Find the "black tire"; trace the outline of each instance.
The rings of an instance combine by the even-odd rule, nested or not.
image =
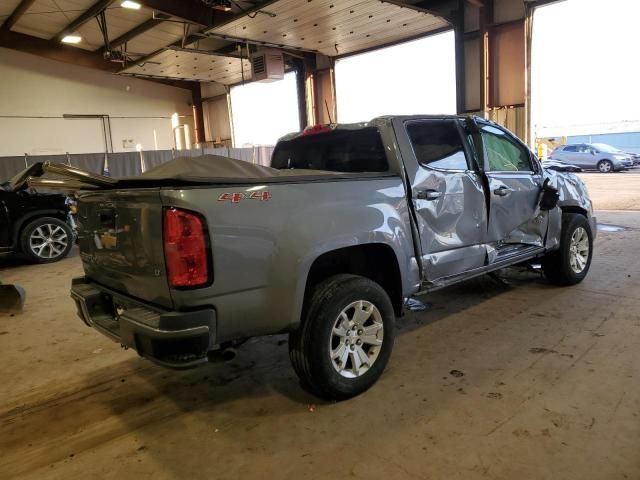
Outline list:
[[[50,263],[58,261],[66,257],[71,249],[73,244],[73,234],[71,229],[67,223],[53,217],[40,217],[27,224],[23,229],[20,235],[20,245],[21,253],[30,261],[34,263]],[[46,242],[46,238],[51,238],[53,242],[39,249],[38,246]],[[43,237],[42,243],[39,237]]]
[[[598,162],[597,167],[600,173],[610,173],[614,172],[614,168],[613,163],[609,160],[602,160]]]
[[[586,276],[589,270],[593,254],[593,236],[590,224],[584,215],[573,213],[565,213],[562,217],[562,228],[559,249],[545,256],[542,260],[542,266],[544,274],[550,283],[563,286],[568,286],[580,283]],[[586,263],[581,271],[577,272],[572,266],[572,239],[576,233],[580,228],[584,229],[588,238],[588,255]]]
[[[395,324],[395,314],[390,300],[384,289],[378,284],[364,277],[343,274],[334,276],[317,285],[306,302],[300,327],[289,335],[289,351],[292,364],[304,388],[316,395],[327,400],[343,400],[361,394],[373,385],[382,374],[388,362],[393,347]],[[352,337],[351,352],[356,348],[362,349],[363,355],[376,355],[370,367],[365,364],[366,371],[349,379],[345,375],[353,374],[345,369],[350,362],[352,371],[354,370],[354,357],[358,355],[347,351],[344,374],[339,372],[332,359],[331,349],[337,336],[334,332],[334,326],[343,310],[352,304],[361,300],[374,306],[379,314],[374,313],[361,324],[364,329],[369,322],[376,322],[378,331],[382,330],[382,344],[378,347],[369,346],[361,342],[358,348],[352,344],[358,337]],[[347,334],[362,335],[363,330],[359,328]],[[334,347],[341,348],[343,343],[341,339]],[[357,318],[354,309],[353,318]],[[372,350],[377,348],[377,353]]]

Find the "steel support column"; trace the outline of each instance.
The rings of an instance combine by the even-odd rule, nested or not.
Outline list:
[[[201,84],[197,81],[193,86],[191,91],[192,95],[192,105],[194,121],[195,143],[200,145],[206,141],[204,123],[203,105],[201,91]]]
[[[465,27],[464,22],[465,0],[458,0],[457,9],[455,13],[453,22],[455,38],[455,57],[456,79],[456,103],[457,113],[460,114],[466,111],[465,99],[466,93],[465,70],[465,60],[464,31]]]

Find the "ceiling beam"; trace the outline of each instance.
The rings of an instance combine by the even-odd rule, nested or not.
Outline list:
[[[220,12],[206,6],[198,0],[182,0],[177,2],[170,0],[138,0],[144,7],[154,10],[154,17],[137,26],[113,40],[109,42],[111,48],[116,48],[153,28],[165,20],[171,17],[177,18],[190,23],[206,26],[229,20],[229,13]],[[105,49],[103,46],[102,50],[104,53]]]
[[[87,10],[70,23],[62,30],[53,37],[52,40],[60,40],[66,36],[73,33],[81,26],[94,18],[111,4],[115,0],[99,0]]]
[[[2,25],[1,30],[10,30],[19,20],[26,11],[31,7],[35,0],[22,0],[16,7],[9,17],[7,17]]]
[[[16,50],[54,60],[109,72],[116,72],[121,68],[119,64],[107,61],[103,58],[102,54],[88,51],[82,49],[61,44],[57,42],[43,39],[36,37],[8,30],[0,29],[0,46]]]
[[[114,73],[120,70],[121,66],[117,63],[106,61],[101,54],[96,53],[46,40],[17,32],[7,31],[0,29],[0,47],[8,48],[49,59],[57,61],[89,68],[100,70],[105,72]],[[141,78],[144,80],[165,85],[190,90],[196,89],[197,82],[180,81],[180,80]]]
[[[130,41],[136,37],[139,36],[163,22],[163,20],[159,19],[155,19],[151,18],[139,25],[124,33],[115,39],[109,41],[110,46],[112,49],[120,46]],[[101,49],[102,53],[106,51],[106,46]]]
[[[193,23],[204,26],[208,26],[220,21],[220,18],[229,18],[229,14],[224,12],[217,11],[207,6],[202,2],[198,0],[137,0],[141,5],[159,12]]]

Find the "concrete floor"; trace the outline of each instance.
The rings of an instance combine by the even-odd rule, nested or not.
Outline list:
[[[23,314],[0,318],[0,479],[62,479],[293,478],[522,479],[640,479],[640,289],[640,214],[600,211],[599,221],[630,227],[621,233],[599,233],[591,274],[579,287],[554,289],[534,274],[508,273],[513,286],[504,286],[485,278],[430,295],[430,310],[401,318],[395,350],[386,373],[374,388],[356,399],[336,404],[322,403],[302,391],[288,362],[286,337],[278,336],[248,341],[235,361],[177,373],[152,365],[80,323],[68,294],[70,278],[82,272],[76,251],[68,260],[48,266],[7,266],[0,270],[0,280],[21,283],[29,293]]]
[[[636,168],[629,171],[606,174],[596,173],[581,173],[579,175],[587,185],[590,196],[594,204],[595,210],[640,210],[640,170]]]

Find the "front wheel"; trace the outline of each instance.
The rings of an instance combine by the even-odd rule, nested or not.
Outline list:
[[[21,252],[31,261],[37,263],[51,263],[65,258],[68,254],[72,247],[73,237],[73,233],[68,224],[56,218],[50,217],[42,217],[36,219],[27,225],[22,231],[20,239],[21,241]]]
[[[597,166],[599,171],[602,173],[609,173],[613,171],[613,165],[611,161],[609,160],[603,160],[599,162]]]
[[[380,285],[366,278],[352,275],[336,275],[315,287],[304,313],[300,327],[290,334],[289,349],[292,364],[304,387],[322,398],[333,400],[343,400],[357,395],[367,390],[379,379],[387,364],[393,347],[395,322],[395,314],[388,295]]]
[[[578,284],[586,277],[590,267],[593,251],[593,236],[589,222],[583,214],[567,213],[562,216],[562,228],[559,249],[543,257],[542,265],[545,276],[553,284],[566,286]]]

